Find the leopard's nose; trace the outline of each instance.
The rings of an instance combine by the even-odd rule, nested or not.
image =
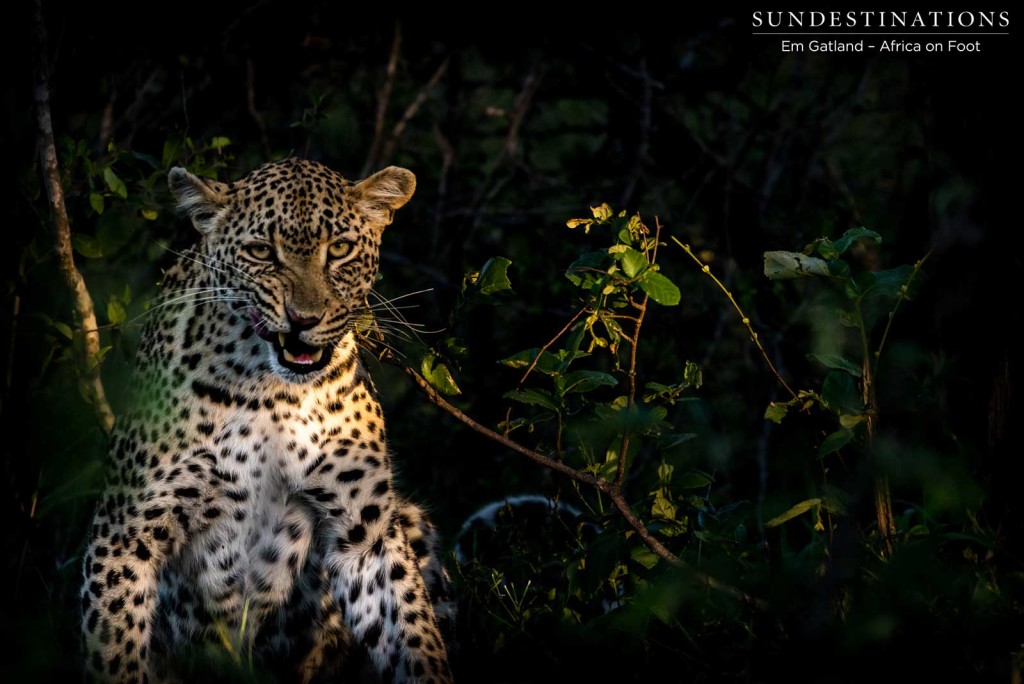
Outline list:
[[[317,325],[323,319],[323,314],[316,316],[312,316],[305,313],[297,312],[290,307],[286,307],[286,312],[290,323],[294,332],[311,329]]]

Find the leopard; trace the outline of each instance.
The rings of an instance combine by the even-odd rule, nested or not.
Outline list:
[[[84,668],[89,681],[128,683],[218,680],[217,668],[190,660],[187,654],[221,649],[272,682],[329,682],[351,675],[379,682],[453,682],[448,643],[454,615],[450,581],[441,558],[439,536],[424,509],[396,491],[381,402],[360,351],[361,329],[379,267],[382,232],[416,190],[416,176],[394,165],[354,182],[317,161],[290,157],[262,165],[238,181],[225,182],[173,167],[167,181],[180,213],[198,230],[198,238],[162,276],[162,290],[141,332],[127,403],[111,437],[104,489],[96,506],[84,553],[81,605]]]

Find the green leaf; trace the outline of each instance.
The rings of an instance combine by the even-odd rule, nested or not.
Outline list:
[[[846,327],[853,328],[857,328],[861,325],[857,316],[854,312],[841,309],[837,309],[837,314],[840,324]]]
[[[764,527],[769,528],[776,527],[810,510],[819,508],[822,502],[821,498],[814,498],[800,502],[778,516],[764,523]]]
[[[560,383],[563,388],[560,393],[561,395],[572,393],[584,393],[603,386],[615,386],[619,383],[612,375],[597,371],[581,370],[579,371],[572,371],[567,373],[559,379]]]
[[[219,153],[223,151],[223,149],[231,144],[231,142],[229,138],[222,136],[218,136],[211,139],[210,146]]]
[[[661,559],[653,552],[645,546],[635,546],[630,551],[631,559],[647,569],[653,569]]]
[[[839,422],[842,427],[851,429],[857,425],[867,420],[867,415],[862,413],[860,414],[844,414],[839,416]]]
[[[71,327],[64,323],[60,321],[50,321],[52,327],[62,334],[65,337],[69,340],[73,340],[74,335]]]
[[[602,250],[583,253],[569,266],[565,274],[566,278],[578,286],[589,286],[588,276],[592,277],[595,275],[591,271],[599,271],[604,272],[606,269],[607,252]]]
[[[691,470],[676,479],[676,487],[683,489],[700,489],[706,487],[713,482],[713,477],[707,473],[697,470]]]
[[[855,293],[852,298],[863,297],[869,294],[874,296],[895,297],[900,294],[913,272],[913,267],[908,265],[898,267],[883,271],[861,273],[852,279],[853,286]],[[850,293],[848,286],[848,296]]]
[[[657,489],[651,511],[653,517],[665,520],[675,520],[676,516],[676,507],[665,495],[664,488]]]
[[[538,406],[549,410],[556,413],[560,413],[560,407],[550,393],[544,390],[531,388],[512,390],[505,393],[503,397],[526,404]]]
[[[182,155],[182,142],[176,139],[172,140],[170,139],[164,142],[162,153],[162,167],[167,168],[174,164],[178,163]]]
[[[442,341],[440,346],[447,357],[457,359],[462,359],[468,357],[468,349],[465,343],[462,339],[455,337],[447,337]]]
[[[822,385],[822,399],[828,408],[837,414],[858,414],[863,412],[863,402],[857,389],[855,381],[851,375],[843,371],[833,370],[828,373]]]
[[[110,323],[114,325],[121,325],[127,318],[125,309],[120,301],[112,299],[108,302],[107,309],[107,316]]]
[[[872,239],[877,245],[883,241],[881,237],[877,232],[861,227],[848,230],[838,239],[833,244],[838,254],[842,254],[859,239]]]
[[[106,167],[103,172],[104,181],[111,192],[123,199],[127,199],[127,189],[124,183],[114,172],[110,167]]]
[[[141,211],[141,216],[145,219],[151,221],[155,220],[159,216],[159,212],[157,210],[149,208],[142,208]]]
[[[621,434],[629,432],[638,433],[656,434],[671,428],[664,421],[668,413],[667,409],[661,406],[647,406],[640,404],[627,405],[626,397],[620,397],[609,404],[602,404],[595,406],[594,412],[604,423],[606,428]]]
[[[788,413],[789,403],[773,402],[766,408],[764,415],[764,419],[769,420],[777,424],[781,424],[782,421]]]
[[[691,361],[687,360],[684,367],[684,382],[687,386],[699,389],[702,387],[703,381],[702,370],[700,366]]]
[[[853,430],[844,428],[830,434],[824,439],[819,447],[818,454],[819,458],[829,455],[838,451],[852,440],[854,436]]]
[[[459,395],[461,391],[455,382],[449,370],[444,363],[440,361],[434,352],[428,350],[424,355],[421,364],[421,373],[425,379],[434,389],[443,394],[450,396]]]
[[[556,375],[561,372],[559,358],[547,351],[542,352],[537,348],[524,350],[497,362],[512,368],[528,368],[537,358],[537,362],[534,367],[539,372],[549,375]],[[536,357],[539,352],[541,357]]]
[[[98,241],[94,238],[90,236],[78,234],[73,234],[71,237],[73,247],[77,253],[87,258],[100,258],[104,256],[103,251]]]
[[[598,222],[602,222],[606,221],[612,217],[614,212],[607,203],[603,203],[599,206],[590,208],[594,217]]]
[[[844,371],[858,378],[862,377],[862,368],[839,354],[816,354],[812,353],[805,356],[810,360],[815,361],[829,368]]]
[[[99,193],[93,192],[89,194],[89,201],[92,208],[97,214],[102,214],[105,208],[103,195]]]
[[[663,275],[655,271],[649,271],[638,281],[641,287],[655,302],[667,306],[673,306],[679,304],[681,297],[680,289],[673,282]]]
[[[647,259],[641,252],[631,248],[627,248],[622,254],[621,261],[623,271],[627,277],[633,278],[649,265]]]
[[[478,290],[483,296],[491,296],[501,292],[510,291],[512,287],[507,275],[507,270],[512,261],[504,257],[493,257],[484,264],[475,283]]]
[[[576,219],[571,219],[566,222],[567,228],[574,229],[582,225],[586,233],[589,233],[590,228],[595,221],[592,219],[574,218]]]
[[[764,275],[773,280],[784,280],[807,276],[827,276],[831,275],[826,261],[797,252],[785,251],[769,251],[764,253]]]

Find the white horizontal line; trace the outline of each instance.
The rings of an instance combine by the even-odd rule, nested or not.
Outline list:
[[[792,32],[753,32],[752,35],[788,35],[821,36],[857,35],[876,36],[899,35],[924,36],[928,35],[937,36],[986,36],[1009,35],[1009,32],[988,32],[968,33],[962,32],[958,33],[954,32],[937,33],[917,32],[842,32],[820,33]]]

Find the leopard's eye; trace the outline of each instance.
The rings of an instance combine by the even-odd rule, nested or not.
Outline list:
[[[271,260],[272,250],[268,244],[256,243],[254,244],[246,245],[244,248],[245,252],[252,258],[259,261],[267,261]]]
[[[352,247],[351,243],[340,240],[337,240],[328,246],[328,256],[335,259],[343,257],[349,253]]]

